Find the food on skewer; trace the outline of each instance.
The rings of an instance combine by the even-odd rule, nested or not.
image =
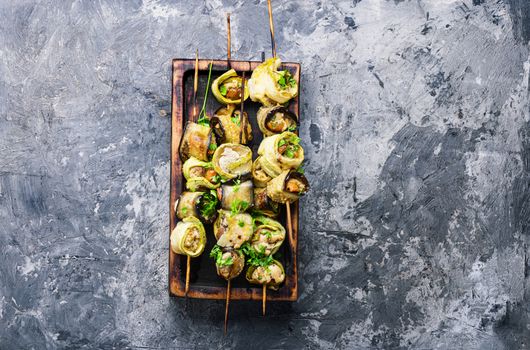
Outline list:
[[[228,210],[232,210],[233,206],[239,203],[249,203],[247,209],[253,206],[254,200],[254,194],[252,181],[248,180],[243,182],[239,179],[236,179],[231,182],[223,184],[217,191],[218,195],[218,198],[220,198],[221,204],[222,209]]]
[[[294,132],[297,128],[298,124],[298,117],[293,113],[283,106],[279,105],[278,106],[266,107],[261,107],[257,113],[257,119],[259,127],[265,137],[288,131]]]
[[[200,220],[194,217],[185,217],[182,221],[178,222],[176,226],[173,230],[170,237],[170,241],[173,252],[191,257],[197,257],[204,251],[206,244],[206,233],[203,225]]]
[[[227,143],[221,145],[216,149],[212,159],[213,169],[220,175],[222,180],[225,181],[246,175],[250,173],[252,165],[252,152],[250,148],[243,145],[231,143]]]
[[[284,170],[298,168],[304,160],[304,151],[300,144],[300,138],[290,131],[274,135],[264,138],[259,147],[258,154],[262,156],[260,162],[262,168],[267,174],[273,178],[277,176]]]
[[[220,186],[220,176],[215,172],[211,163],[207,162],[201,161],[194,157],[190,157],[183,165],[183,174],[186,180],[186,188],[191,191],[199,191],[204,190],[215,189]]]
[[[251,101],[259,102],[266,106],[273,106],[279,104],[283,104],[298,95],[298,85],[296,81],[288,70],[277,71],[282,61],[276,57],[268,59],[255,68],[248,82]]]
[[[252,174],[253,182],[256,187],[266,187],[267,183],[273,178],[267,174],[263,169],[261,163],[261,156],[258,156],[254,161],[252,165]]]
[[[175,210],[177,217],[181,220],[188,217],[195,217],[199,219],[204,223],[212,223],[215,219],[217,215],[218,200],[216,190],[211,190],[206,192],[183,192],[175,204]]]
[[[280,285],[284,282],[285,278],[285,271],[283,266],[278,260],[271,259],[269,263],[265,265],[254,266],[250,266],[247,271],[245,276],[248,281],[253,284],[258,284],[263,285],[270,289],[274,290],[278,290]]]
[[[233,211],[222,210],[224,209],[219,210],[218,217],[213,226],[214,235],[217,240],[217,244],[222,247],[231,247],[237,249],[250,239],[253,233],[253,223],[251,215],[243,212],[250,204],[245,202],[241,202],[239,203],[234,203]]]
[[[241,119],[240,111],[235,105],[231,104],[227,106],[219,108],[210,120],[210,124],[217,138],[217,143],[237,143],[248,144],[252,139],[252,132],[250,123],[248,121],[248,114],[244,111],[243,116],[244,120]],[[245,128],[243,131],[243,124]]]
[[[209,256],[215,259],[216,269],[218,275],[228,281],[239,276],[243,269],[245,265],[245,257],[241,251],[230,247],[226,248],[215,244]]]
[[[299,197],[307,193],[310,187],[307,179],[301,172],[290,169],[292,170],[284,170],[280,175],[270,181],[267,185],[267,194],[269,198],[278,203],[291,203],[299,199]]]
[[[278,216],[280,209],[280,205],[276,202],[269,198],[267,194],[267,187],[261,188],[254,188],[254,201],[253,212],[257,212],[263,215],[274,218]]]
[[[212,92],[215,97],[219,103],[226,105],[235,104],[241,104],[242,86],[242,78],[238,76],[237,72],[233,69],[231,69],[213,81],[212,86]],[[244,84],[247,86],[245,87],[244,100],[246,100],[249,96],[249,91],[248,84]]]
[[[250,242],[252,248],[256,251],[266,256],[269,256],[276,253],[285,239],[286,232],[284,227],[277,221],[263,216],[254,218],[254,232]]]

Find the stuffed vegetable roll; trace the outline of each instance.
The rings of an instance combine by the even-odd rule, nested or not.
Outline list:
[[[269,256],[276,253],[285,239],[286,230],[278,221],[265,217],[261,216],[254,218],[254,232],[250,244],[254,250],[265,256]]]
[[[236,110],[234,105],[227,105],[229,106],[219,108],[210,120],[210,124],[219,144],[226,143],[237,143],[248,144],[252,139],[252,131],[250,122],[248,120],[248,115],[245,111],[243,114],[243,118],[241,118],[240,110]]]
[[[186,184],[186,188],[191,191],[198,191],[202,190],[215,189],[220,186],[220,177],[215,171],[211,163],[201,161],[194,157],[190,157],[183,165],[183,174],[187,181]]]
[[[284,282],[285,278],[285,271],[282,265],[279,261],[272,259],[268,265],[262,266],[250,266],[246,273],[246,278],[249,282],[253,284],[266,285],[270,289],[276,290],[279,289],[280,284]]]
[[[277,217],[279,213],[280,209],[279,204],[268,197],[267,192],[267,187],[263,188],[254,188],[254,203],[253,210],[262,214],[269,217]]]
[[[215,245],[210,253],[210,257],[215,258],[216,269],[218,275],[226,280],[230,280],[240,275],[245,265],[245,258],[242,252],[238,250],[231,248],[225,248]]]
[[[182,161],[185,161],[191,157],[194,157],[202,161],[208,161],[208,159],[213,153],[217,147],[215,138],[210,127],[206,125],[199,124],[192,122],[187,122],[184,133],[180,143],[179,150],[180,156]]]
[[[270,136],[263,139],[258,149],[258,153],[261,157],[260,163],[263,170],[271,177],[276,177],[283,171],[289,169],[295,169],[300,166],[304,159],[304,151],[300,144],[300,138],[291,132],[283,132],[283,133]]]
[[[299,199],[299,197],[304,195],[310,188],[307,178],[302,174],[293,170],[286,170],[277,177],[270,181],[267,186],[267,194],[269,198],[276,202],[281,203],[293,202]]]
[[[255,160],[252,165],[252,174],[253,182],[256,187],[266,187],[267,183],[273,178],[267,174],[263,169],[261,163],[261,156],[258,156]]]
[[[247,213],[233,213],[229,211],[220,209],[219,212],[218,217],[214,224],[214,234],[217,240],[217,244],[222,247],[226,248],[230,247],[235,248],[239,248],[250,239],[253,233],[253,228],[252,217]]]
[[[253,205],[254,199],[253,183],[250,180],[242,182],[239,180],[235,180],[232,182],[223,184],[218,191],[218,196],[221,201],[221,205],[222,209],[229,210],[236,212],[240,212],[241,203],[248,203],[243,211],[247,209]]]
[[[171,247],[174,253],[185,255],[192,257],[197,257],[203,252],[206,245],[206,234],[202,223],[196,217],[186,217],[176,225],[171,234],[170,239]]]
[[[260,108],[257,113],[257,119],[259,127],[265,137],[281,133],[287,131],[294,131],[297,129],[298,119],[296,115],[283,106],[279,105],[280,106],[264,107]]]
[[[181,220],[188,217],[195,217],[206,223],[212,223],[215,219],[217,214],[218,200],[216,190],[212,190],[207,192],[183,192],[175,205],[176,216]]]
[[[220,175],[222,180],[225,181],[249,174],[252,166],[252,152],[250,148],[243,145],[231,143],[227,143],[221,145],[216,149],[212,159],[213,169]]]
[[[238,76],[234,69],[230,69],[212,82],[212,93],[219,103],[226,105],[233,104],[240,104],[241,102],[242,78]],[[244,99],[246,100],[249,96],[249,90],[247,81],[245,81],[245,88]]]
[[[298,92],[298,85],[296,81],[288,70],[278,71],[278,67],[282,64],[280,58],[270,58],[265,61],[255,68],[248,83],[251,101],[259,102],[266,106],[272,106],[285,103],[296,96]]]

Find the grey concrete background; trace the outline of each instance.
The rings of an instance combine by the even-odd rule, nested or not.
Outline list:
[[[192,57],[197,46],[202,57],[223,58],[225,50],[225,11],[232,12],[233,58],[259,59],[261,51],[270,52],[265,1],[109,1],[1,0],[0,5],[0,349],[161,349],[260,348],[283,349],[362,349],[373,348],[454,349],[530,349],[530,303],[528,247],[530,230],[530,160],[529,77],[530,3],[525,0],[428,0],[273,1],[280,57],[302,63],[302,138],[307,154],[307,173],[314,190],[302,202],[300,299],[294,304],[270,304],[267,318],[260,317],[258,303],[233,303],[229,336],[222,337],[223,302],[173,300],[167,296],[167,277],[170,114],[170,60],[177,57]]]

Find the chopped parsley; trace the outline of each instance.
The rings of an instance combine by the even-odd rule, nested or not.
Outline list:
[[[199,201],[199,205],[200,209],[199,210],[202,217],[206,219],[213,217],[215,215],[218,203],[218,199],[215,191],[211,190],[210,192],[207,192],[202,195]]]
[[[292,125],[287,128],[288,131],[292,132],[296,131],[297,127],[297,125],[295,124]]]
[[[188,211],[188,208],[187,207],[183,207],[181,210],[184,215],[186,215]]]
[[[236,199],[231,204],[231,212],[233,215],[239,213],[239,212],[243,212],[248,209],[250,205],[247,201]]]
[[[221,85],[219,88],[219,90],[222,96],[226,96],[227,92],[227,89],[225,85]]]
[[[277,81],[281,88],[284,89],[295,87],[296,87],[296,81],[288,70],[284,70],[279,72],[278,72],[280,76],[278,80]]]
[[[221,176],[217,174],[212,177],[212,182],[215,183],[219,183],[221,179]]]
[[[231,119],[232,122],[238,126],[240,126],[240,118],[236,116],[232,116]]]
[[[212,249],[209,255],[210,257],[215,259],[216,265],[220,267],[225,266],[229,266],[233,264],[233,260],[232,256],[229,257],[225,259],[222,258],[223,254],[223,253],[220,246],[219,245],[215,245]]]
[[[214,143],[210,143],[208,149],[212,151],[215,151],[217,149],[217,145]]]
[[[241,220],[238,221],[238,226],[240,227],[244,227],[245,226],[245,222]]]
[[[257,251],[247,242],[242,245],[241,249],[246,257],[246,262],[249,266],[253,266],[257,267],[259,266],[266,267],[272,264],[274,260],[272,256],[265,256],[264,254],[265,250],[265,246],[260,246],[260,252]]]
[[[297,172],[301,174],[305,174],[305,169],[301,166],[300,166],[296,169],[296,173]]]
[[[235,193],[239,192],[241,183],[241,180],[239,178],[234,180],[234,185],[233,189]]]

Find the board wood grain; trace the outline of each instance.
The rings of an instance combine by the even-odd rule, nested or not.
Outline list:
[[[182,164],[178,151],[185,124],[192,117],[194,59],[173,59],[172,83],[171,140],[171,161],[169,215],[170,219],[168,236],[169,258],[169,292],[171,296],[184,297],[186,265],[186,256],[175,254],[170,248],[169,237],[177,222],[174,205],[184,188],[185,180],[182,174]],[[209,253],[215,242],[211,225],[205,225],[207,236],[207,245],[203,254],[199,257],[192,259],[189,291],[187,296],[191,298],[208,299],[225,299],[226,293],[226,281],[216,275],[214,260],[209,257]],[[298,297],[298,277],[297,262],[299,210],[297,201],[291,205],[293,232],[293,243],[287,237],[279,252],[281,256],[279,260],[284,264],[286,276],[285,282],[277,291],[267,290],[267,301],[296,301]],[[246,76],[250,78],[251,72],[262,62],[256,61],[230,61],[230,67],[226,60],[214,60],[200,59],[199,64],[199,78],[198,99],[199,111],[202,106],[207,80],[209,64],[212,63],[212,81],[230,68],[234,69],[240,74],[245,71]],[[245,270],[241,275],[232,281],[231,300],[261,300],[263,288],[259,285],[251,285],[245,280],[244,275]],[[245,110],[248,114],[253,133],[253,141],[248,145],[252,148],[255,159],[259,144],[263,138],[256,121],[256,113],[260,105],[249,100],[245,101]],[[300,73],[301,67],[299,63],[282,63],[282,69],[288,69],[300,87]],[[206,106],[206,111],[210,116],[221,106],[209,91]],[[300,100],[299,95],[290,102],[289,109],[301,118],[299,112]],[[278,219],[286,227],[287,222],[284,208]]]

